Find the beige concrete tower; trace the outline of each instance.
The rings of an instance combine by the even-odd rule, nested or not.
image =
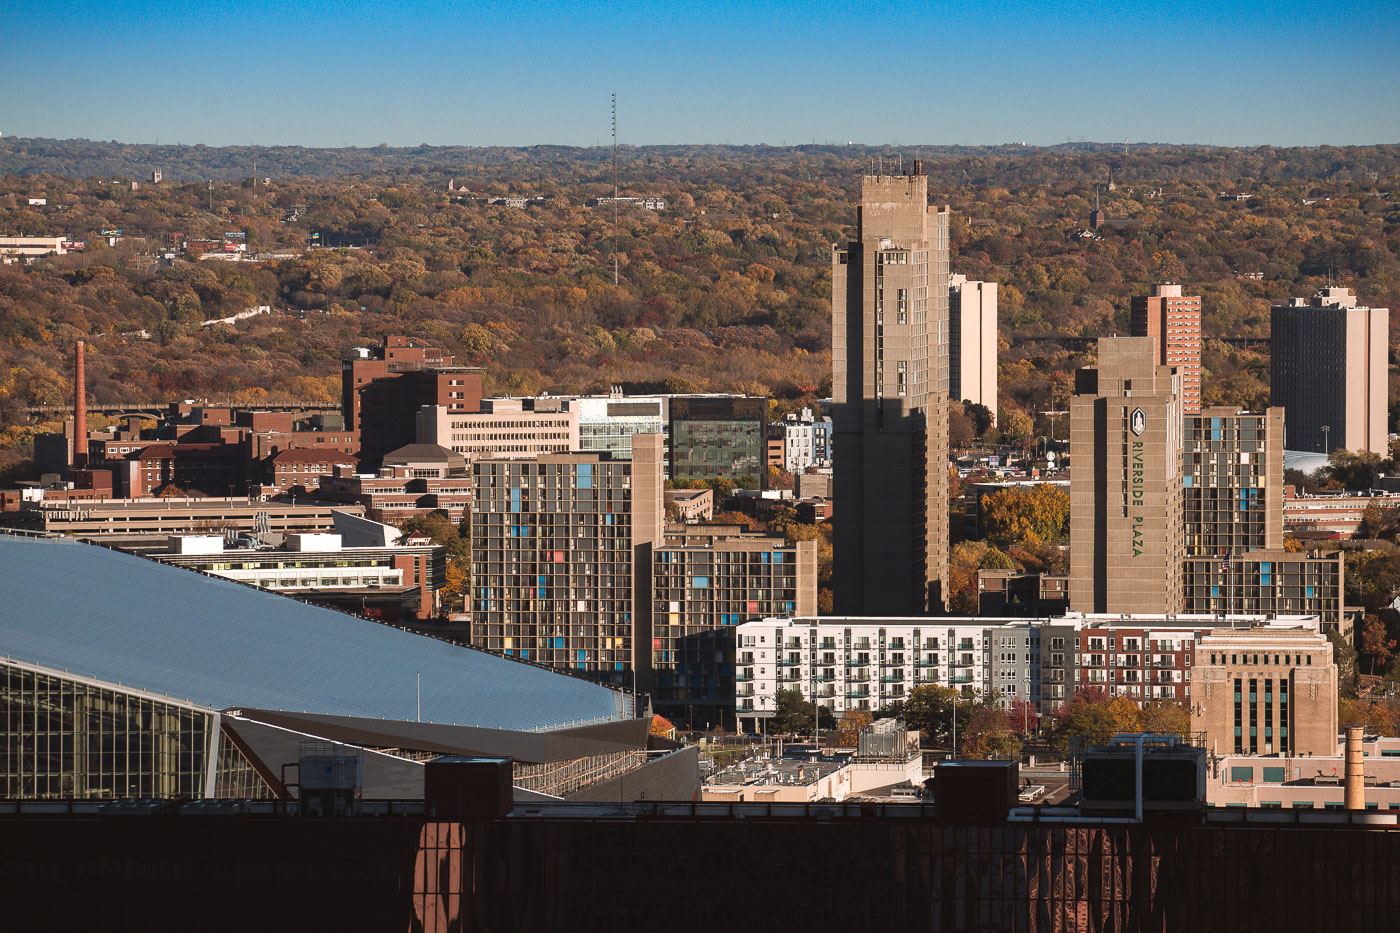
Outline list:
[[[943,609],[948,559],[947,476],[948,297],[949,263],[948,210],[930,209],[927,203],[927,180],[917,159],[912,174],[864,176],[856,239],[833,252],[834,583],[836,612],[854,615],[908,615]]]
[[[1071,493],[1070,608],[1081,612],[1138,613],[1180,612],[1182,608],[1182,560],[1185,555],[1182,488],[1182,417],[1179,376],[1174,368],[1159,364],[1155,337],[1102,338],[1098,345],[1098,366],[1076,372],[1076,393],[1071,400]]]
[[[951,401],[968,401],[985,406],[990,412],[995,426],[997,411],[997,318],[997,283],[971,280],[962,275],[951,275],[949,292],[949,397]]]

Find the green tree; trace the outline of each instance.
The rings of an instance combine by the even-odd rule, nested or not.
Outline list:
[[[1117,733],[1142,731],[1142,712],[1135,702],[1125,697],[1114,697],[1101,687],[1088,687],[1079,689],[1070,702],[1056,710],[1050,730],[1051,743],[1062,753],[1066,752],[1074,739],[1086,742],[1102,742]]]
[[[1334,650],[1334,661],[1338,669],[1339,695],[1344,698],[1355,698],[1357,689],[1358,657],[1356,648],[1337,631],[1331,630],[1326,635]]]
[[[847,710],[842,716],[836,727],[828,736],[828,744],[843,747],[853,747],[857,745],[859,733],[873,722],[873,718],[870,712],[862,710]]]
[[[813,718],[814,710],[818,712],[822,730],[828,730],[834,728],[835,722],[830,711],[824,706],[818,707],[814,702],[805,699],[799,689],[782,689],[777,694],[775,714],[769,725],[774,732],[780,734],[811,734],[813,730]]]
[[[1023,741],[1012,724],[1007,710],[991,705],[976,705],[971,711],[964,732],[960,738],[959,752],[965,757],[976,758],[1014,759],[1019,757]]]
[[[1143,705],[1141,713],[1141,729],[1145,732],[1167,735],[1187,735],[1190,731],[1190,712],[1184,704],[1171,700],[1152,700]]]
[[[905,701],[899,713],[910,729],[918,729],[928,741],[944,745],[951,745],[953,729],[953,713],[956,705],[959,732],[965,732],[972,713],[973,702],[960,698],[960,694],[953,688],[940,685],[926,684],[914,687]]]
[[[1061,487],[1041,483],[1028,489],[1016,488],[1001,489],[984,496],[981,501],[981,521],[987,540],[994,546],[1004,549],[1015,547],[1034,549],[1044,545],[1055,544],[1062,540],[1067,531],[1069,518],[1069,496]]]

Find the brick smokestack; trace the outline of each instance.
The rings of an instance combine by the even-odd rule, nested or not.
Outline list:
[[[1346,730],[1344,785],[1344,807],[1348,810],[1365,810],[1363,738],[1363,728],[1359,726],[1350,726]]]
[[[88,460],[87,447],[85,357],[85,341],[79,340],[76,346],[74,384],[74,412],[73,467],[77,469],[85,468]]]

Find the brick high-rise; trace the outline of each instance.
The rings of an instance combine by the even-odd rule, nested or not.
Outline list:
[[[833,251],[834,537],[834,595],[838,614],[910,615],[943,609],[948,569],[947,435],[949,239],[947,210],[930,209],[921,163],[916,160],[911,175],[865,175],[855,239]]]
[[[1181,400],[1184,414],[1194,414],[1201,410],[1201,373],[1202,309],[1200,296],[1184,296],[1180,284],[1155,285],[1151,296],[1136,296],[1131,299],[1131,335],[1137,337],[1155,337],[1158,342],[1158,360],[1161,364],[1177,368],[1181,378]]]

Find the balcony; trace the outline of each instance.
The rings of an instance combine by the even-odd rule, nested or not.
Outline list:
[[[886,675],[880,678],[883,683],[901,683],[905,682],[904,676]]]
[[[832,675],[819,675],[811,677],[811,680],[818,683],[834,681],[836,678]]]
[[[916,667],[923,668],[928,668],[941,666],[938,661],[921,661],[916,661]]]
[[[949,682],[955,684],[968,684],[973,682],[974,678],[969,674],[960,674],[951,678]]]
[[[747,690],[741,690],[736,692],[736,697],[741,698],[751,698],[755,696],[755,692],[752,688]]]
[[[847,691],[846,697],[853,699],[868,698],[872,695],[867,687],[863,689]]]
[[[744,683],[751,682],[755,679],[753,675],[736,675],[735,680],[738,683]]]
[[[857,661],[853,660],[851,661],[847,661],[845,666],[848,668],[859,667],[870,667],[870,661]]]
[[[777,662],[779,666],[787,667],[790,666],[799,666],[804,662],[800,659],[782,659]]]

